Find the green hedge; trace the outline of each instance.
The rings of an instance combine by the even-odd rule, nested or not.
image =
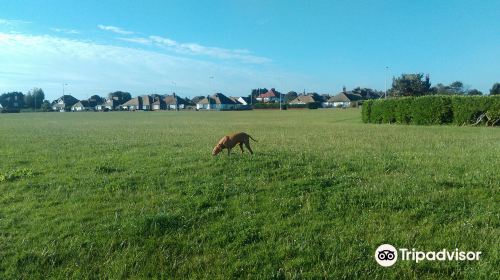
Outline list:
[[[453,123],[459,125],[474,124],[480,115],[487,114],[483,120],[483,124],[490,125],[500,125],[500,96],[424,96],[422,97],[411,97],[371,100],[364,102],[362,109],[362,118],[364,123],[388,123],[411,124],[425,125],[440,124],[448,124]]]
[[[254,103],[253,105],[253,109],[278,109],[280,108],[280,104],[278,103]],[[286,109],[287,104],[282,104],[281,107],[282,109]]]
[[[306,108],[307,108],[307,104],[287,104],[288,108],[294,109],[293,108],[297,109]]]

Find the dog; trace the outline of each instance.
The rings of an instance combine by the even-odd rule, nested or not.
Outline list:
[[[224,149],[228,149],[228,155],[230,155],[231,149],[235,147],[238,143],[241,150],[242,155],[244,151],[243,148],[243,143],[252,155],[254,151],[250,148],[249,139],[251,139],[256,142],[259,142],[253,138],[249,135],[243,132],[238,132],[240,133],[236,133],[229,135],[225,136],[221,139],[220,140],[214,148],[211,155],[215,156],[219,153]]]

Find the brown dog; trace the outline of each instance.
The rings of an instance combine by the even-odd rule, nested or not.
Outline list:
[[[238,144],[240,148],[242,153],[244,152],[243,147],[243,143],[252,155],[254,151],[250,148],[249,139],[253,139],[251,140],[258,142],[249,135],[243,132],[239,132],[241,133],[236,133],[226,136],[223,137],[217,144],[214,148],[212,152],[213,157],[214,156],[221,152],[224,148],[228,150],[228,155],[230,155],[231,149]]]

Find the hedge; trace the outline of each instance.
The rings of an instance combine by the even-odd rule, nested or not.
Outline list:
[[[278,109],[280,108],[280,104],[278,103],[254,103],[253,105],[253,109]],[[281,107],[282,109],[286,109],[287,104],[282,104]]]
[[[281,108],[285,110],[288,108],[293,109],[300,109],[304,108],[311,109],[317,109],[322,106],[320,102],[312,102],[314,103],[300,104],[286,104],[282,103]],[[278,109],[280,108],[280,104],[278,103],[257,103],[253,104],[253,109]]]
[[[449,124],[466,125],[475,124],[479,117],[484,115],[481,124],[492,125],[500,125],[500,96],[423,96],[421,97],[409,97],[385,99],[371,100],[365,101],[362,107],[362,120],[366,123],[388,123],[411,124],[423,125],[444,124]]]

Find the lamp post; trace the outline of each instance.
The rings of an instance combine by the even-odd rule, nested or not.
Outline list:
[[[177,82],[173,81],[171,82],[174,87],[174,92],[178,91],[177,90],[176,83]]]
[[[278,92],[279,96],[280,106],[280,112],[282,109],[282,96],[281,92]]]
[[[385,100],[387,97],[387,76],[388,68],[390,67],[386,66],[385,69],[386,70],[385,73]]]
[[[213,87],[212,82],[213,84],[212,80],[214,79],[214,76],[209,76],[209,82],[210,90],[213,90],[212,85]]]

